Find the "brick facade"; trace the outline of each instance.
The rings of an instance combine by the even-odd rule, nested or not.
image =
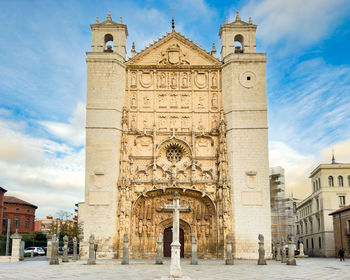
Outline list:
[[[7,220],[10,219],[11,223],[10,232],[12,233],[18,230],[18,233],[28,233],[34,231],[34,222],[36,206],[27,202],[12,196],[4,196],[4,203],[3,220],[3,224],[2,222],[3,227],[2,232],[6,232]]]
[[[4,195],[7,190],[3,189],[5,188],[0,187],[0,233],[2,233],[3,229],[3,218],[4,202]]]

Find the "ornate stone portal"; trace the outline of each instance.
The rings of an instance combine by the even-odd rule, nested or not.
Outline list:
[[[79,205],[79,220],[83,225],[82,255],[87,254],[88,235],[95,234],[98,247],[97,255],[102,258],[121,257],[123,253],[123,235],[128,233],[130,258],[155,257],[158,235],[168,233],[172,223],[172,214],[159,211],[160,207],[170,201],[174,192],[178,192],[180,203],[194,206],[193,211],[181,214],[180,229],[184,236],[184,256],[189,257],[191,253],[191,235],[195,234],[197,241],[197,253],[199,258],[223,258],[225,254],[225,235],[231,234],[233,256],[239,258],[257,258],[256,234],[260,232],[264,234],[268,249],[270,237],[269,175],[267,145],[265,70],[265,54],[257,54],[255,50],[255,25],[241,21],[239,17],[233,22],[222,25],[220,29],[222,40],[222,60],[217,59],[215,48],[210,54],[174,30],[135,56],[135,47],[130,59],[126,61],[125,43],[128,32],[125,24],[113,22],[110,15],[105,22],[91,24],[93,34],[92,51],[87,54],[88,75],[87,80],[86,184],[85,203]],[[233,47],[237,36],[244,50],[236,54]]]

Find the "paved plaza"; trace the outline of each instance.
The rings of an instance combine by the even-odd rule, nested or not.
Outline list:
[[[267,261],[267,266],[260,266],[256,265],[256,261],[248,261],[236,260],[235,265],[231,266],[223,265],[224,261],[218,260],[199,260],[199,265],[190,265],[190,259],[181,259],[183,275],[191,277],[192,280],[217,279],[223,280],[228,279],[277,279],[281,280],[294,279],[314,279],[318,280],[325,279],[350,279],[350,260],[341,263],[338,259],[324,258],[309,258],[307,259],[297,259],[297,266],[288,266],[275,261]],[[36,258],[33,260],[26,260],[20,263],[0,264],[0,279],[10,280],[15,279],[35,280],[42,279],[79,279],[90,280],[94,279],[103,280],[107,279],[120,280],[147,280],[158,279],[169,274],[169,269],[170,259],[166,259],[164,265],[155,265],[153,260],[130,260],[130,265],[121,265],[119,260],[97,260],[97,265],[86,265],[86,261],[69,262],[64,264],[50,266],[44,258]]]

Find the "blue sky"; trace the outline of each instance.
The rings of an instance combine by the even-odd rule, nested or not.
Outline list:
[[[210,50],[214,41],[219,52],[220,46],[218,32],[226,17],[234,19],[236,10],[240,11],[241,19],[247,21],[250,15],[254,23],[258,24],[257,37],[257,51],[267,53],[267,79],[269,114],[269,134],[270,166],[281,165],[286,169],[287,189],[302,199],[310,192],[310,185],[307,178],[310,171],[319,163],[329,162],[333,148],[338,161],[350,163],[350,54],[349,50],[350,38],[350,3],[346,0],[318,0],[206,1],[202,0],[156,1],[54,1],[50,0],[32,1],[0,0],[0,185],[8,190],[8,195],[14,195],[38,205],[37,217],[56,213],[60,209],[73,211],[74,203],[84,200],[84,138],[86,75],[85,52],[90,50],[91,40],[90,24],[94,23],[96,15],[103,21],[110,9],[114,20],[118,21],[121,15],[129,31],[127,49],[130,55],[131,43],[135,42],[137,51],[141,51],[149,44],[171,30],[171,8],[175,9],[176,30]]]

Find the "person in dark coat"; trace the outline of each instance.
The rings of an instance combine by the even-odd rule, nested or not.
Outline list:
[[[340,249],[338,253],[338,255],[340,259],[340,261],[345,261],[344,257],[345,253],[343,249]]]

